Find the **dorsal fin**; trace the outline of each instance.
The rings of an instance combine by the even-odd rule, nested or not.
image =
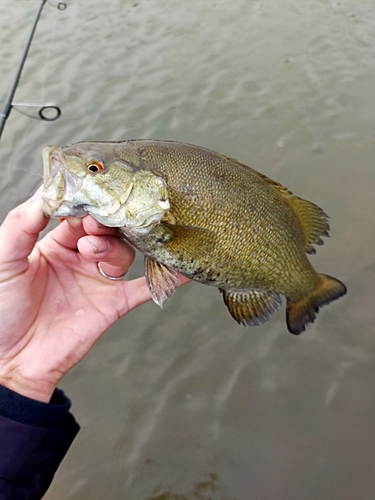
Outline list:
[[[311,245],[322,245],[323,241],[319,236],[329,236],[328,231],[329,231],[328,216],[325,212],[316,205],[310,202],[295,196],[286,188],[280,184],[270,179],[262,174],[259,174],[262,179],[273,186],[282,195],[284,199],[293,210],[299,221],[302,227],[305,238],[304,250],[308,253],[315,254],[315,248]]]
[[[328,216],[324,211],[314,204],[303,199],[296,197],[284,186],[272,180],[263,174],[251,169],[254,172],[263,180],[274,187],[279,192],[290,207],[292,208],[300,223],[305,237],[304,250],[308,253],[314,254],[316,251],[312,244],[323,245],[323,240],[319,237],[324,236],[329,236],[328,231],[329,231]],[[225,157],[229,160],[246,168],[251,168],[230,157]]]
[[[324,236],[329,236],[328,230],[329,232],[328,216],[324,211],[314,204],[300,198],[293,196],[289,196],[287,200],[294,210],[302,226],[305,237],[305,243],[304,248],[307,253],[316,253],[315,249],[312,244],[321,245],[325,242],[319,237]]]

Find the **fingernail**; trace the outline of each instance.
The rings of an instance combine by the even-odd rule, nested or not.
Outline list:
[[[87,236],[86,241],[89,243],[93,250],[94,254],[97,254],[102,253],[109,249],[110,245],[109,241],[105,237],[93,239]]]
[[[81,218],[73,217],[69,217],[66,219],[69,225],[73,228],[74,228],[78,227],[82,225],[82,220]]]

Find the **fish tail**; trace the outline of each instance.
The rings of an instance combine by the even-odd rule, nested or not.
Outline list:
[[[320,273],[319,278],[319,282],[312,292],[305,296],[297,302],[293,302],[287,299],[287,309],[286,313],[287,317],[287,325],[290,332],[297,335],[304,331],[307,324],[314,321],[317,313],[320,307],[333,301],[346,294],[347,289],[343,283],[336,279]]]

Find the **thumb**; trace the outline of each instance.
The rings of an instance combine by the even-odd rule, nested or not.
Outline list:
[[[38,239],[40,233],[47,225],[49,219],[44,215],[43,208],[43,203],[41,198],[42,188],[39,188],[33,197],[14,209],[8,214],[0,228],[0,280],[2,281],[11,277],[25,270],[27,263],[27,259],[34,247]]]

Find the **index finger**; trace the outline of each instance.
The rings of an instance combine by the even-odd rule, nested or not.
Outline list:
[[[118,235],[118,229],[115,227],[109,227],[102,224],[95,219],[90,215],[83,218],[83,226],[87,234],[92,235],[99,236]]]
[[[48,234],[48,237],[53,239],[54,242],[70,250],[76,250],[78,242],[80,238],[87,235],[108,236],[117,234],[117,229],[104,226],[91,217],[92,216],[88,215],[82,218],[72,217],[66,218],[61,224]]]

